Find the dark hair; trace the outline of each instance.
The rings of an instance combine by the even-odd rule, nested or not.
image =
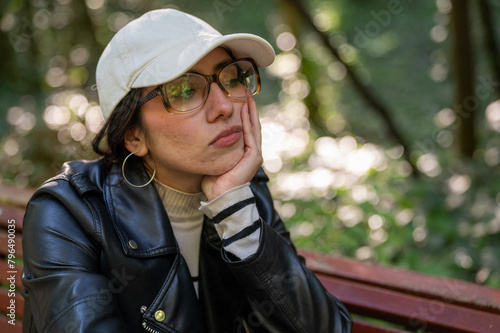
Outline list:
[[[123,161],[127,154],[124,142],[127,131],[135,127],[142,128],[140,113],[140,109],[138,103],[141,97],[141,93],[142,89],[134,88],[122,99],[113,111],[102,128],[97,134],[92,143],[93,150],[98,154],[104,156],[106,166],[108,167],[113,163],[119,162]],[[103,148],[104,139],[106,146]]]

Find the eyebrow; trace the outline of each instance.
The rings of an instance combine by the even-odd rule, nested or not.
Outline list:
[[[218,63],[213,67],[215,72],[222,67],[227,64],[234,60],[230,58],[229,58],[225,60],[223,60]],[[194,73],[192,72],[200,74],[201,72],[198,68],[194,67],[187,71],[192,73]]]

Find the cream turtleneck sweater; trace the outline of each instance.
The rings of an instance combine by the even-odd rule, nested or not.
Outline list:
[[[154,184],[166,210],[181,254],[186,262],[192,278],[196,294],[198,294],[198,285],[200,240],[205,213],[212,221],[219,236],[222,240],[222,245],[225,251],[231,253],[238,259],[243,260],[257,252],[260,240],[260,219],[249,183],[231,189],[209,202],[204,202],[206,198],[203,192],[193,194],[182,192],[167,186],[156,180]]]
[[[199,209],[200,202],[207,199],[202,192],[192,194],[179,191],[165,185],[160,182],[155,180],[155,186],[163,203],[170,221],[180,252],[183,256],[186,262],[192,278],[196,293],[198,293],[198,267],[200,240],[202,230],[204,215]]]

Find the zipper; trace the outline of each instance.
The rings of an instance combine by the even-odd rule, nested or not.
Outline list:
[[[146,321],[143,321],[142,323],[142,327],[147,331],[151,333],[161,333],[161,332],[154,329],[150,327],[148,327]]]
[[[245,331],[245,333],[251,333],[250,329],[249,329],[247,324],[245,320],[243,318],[242,321]]]

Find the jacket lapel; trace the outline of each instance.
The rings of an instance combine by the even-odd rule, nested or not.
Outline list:
[[[153,184],[140,188],[133,187],[124,180],[121,171],[120,165],[113,165],[105,182],[104,195],[114,227],[119,237],[124,252],[129,256],[137,258],[146,257],[152,257],[170,253],[179,253],[171,225],[162,203]],[[127,164],[127,179],[134,184],[143,184],[148,181],[149,176],[142,162],[136,158],[130,158]]]

